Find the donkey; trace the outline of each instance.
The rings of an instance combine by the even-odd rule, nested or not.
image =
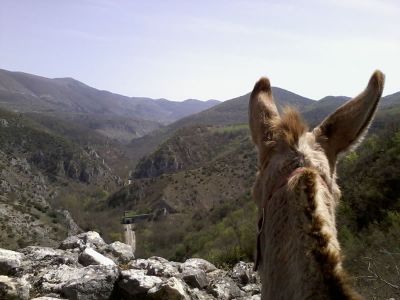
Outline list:
[[[262,299],[274,300],[299,299],[363,299],[360,295],[353,290],[343,269],[341,251],[337,236],[335,213],[341,194],[336,181],[336,164],[339,157],[357,145],[363,138],[373,118],[382,94],[385,78],[383,73],[375,70],[366,88],[362,93],[339,108],[312,131],[308,131],[307,125],[296,110],[288,108],[280,115],[274,102],[270,83],[267,78],[261,78],[255,85],[250,97],[249,108],[249,122],[252,139],[258,150],[258,170],[253,190],[253,197],[257,204],[259,212],[257,247],[257,255],[255,267],[259,269],[262,286]]]

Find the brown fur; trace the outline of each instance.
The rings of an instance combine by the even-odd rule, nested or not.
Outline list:
[[[297,111],[293,109],[286,109],[280,118],[274,103],[269,79],[263,78],[256,84],[251,96],[249,109],[250,127],[253,140],[259,151],[259,169],[253,191],[253,196],[260,209],[260,222],[263,226],[259,235],[260,249],[260,274],[262,282],[262,299],[346,299],[357,300],[362,299],[350,286],[348,277],[342,268],[342,258],[336,232],[335,210],[341,193],[336,183],[335,167],[337,155],[350,148],[362,138],[372,119],[383,89],[384,75],[378,71],[373,74],[366,90],[357,97],[341,107],[312,132],[307,132],[307,127]],[[282,187],[281,182],[286,180],[286,184]]]
[[[296,146],[301,135],[303,135],[308,129],[308,127],[301,117],[299,113],[296,109],[289,107],[284,109],[283,116],[279,119],[273,120],[276,121],[272,124],[273,128],[272,130],[276,133],[275,140],[284,140],[288,145],[292,146]]]

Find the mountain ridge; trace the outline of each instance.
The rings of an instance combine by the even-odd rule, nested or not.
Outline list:
[[[163,123],[170,123],[180,118],[210,107],[218,102],[212,101],[199,101],[201,100],[177,102],[164,99],[154,99],[142,97],[128,97],[104,90],[100,90],[89,86],[84,83],[70,77],[60,78],[49,78],[22,72],[14,72],[0,69],[0,106],[13,111],[24,112],[35,110],[39,112],[54,111],[52,112],[98,114],[111,113],[120,116],[129,116],[135,118],[156,121]],[[180,109],[179,113],[174,112],[171,108],[178,107]]]

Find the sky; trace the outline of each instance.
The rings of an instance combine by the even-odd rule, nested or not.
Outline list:
[[[163,98],[179,101],[190,98],[204,100],[211,99],[226,100],[248,93],[261,75],[269,77],[273,85],[316,100],[328,95],[355,96],[364,89],[374,69],[381,69],[386,75],[385,95],[400,91],[400,1],[396,0],[243,0],[161,1],[111,0],[1,0],[0,11],[0,68],[15,71],[21,71],[47,77],[72,77],[94,87],[129,96]]]

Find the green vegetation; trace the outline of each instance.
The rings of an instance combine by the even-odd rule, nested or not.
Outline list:
[[[339,234],[346,257],[346,266],[356,279],[356,283],[364,293],[365,297],[369,299],[386,299],[399,294],[398,287],[400,275],[397,267],[400,262],[400,131],[392,128],[369,137],[357,151],[347,156],[340,165],[339,172],[340,178],[339,183],[342,187],[343,197],[339,210],[338,220],[339,226]]]

